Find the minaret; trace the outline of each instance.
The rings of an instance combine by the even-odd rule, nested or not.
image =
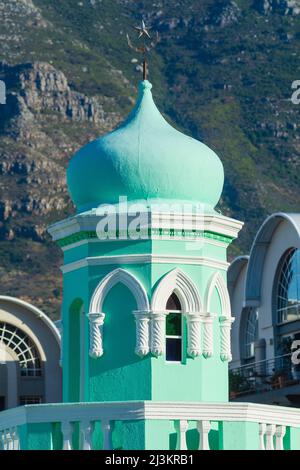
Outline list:
[[[216,154],[204,144],[175,130],[160,113],[153,100],[150,81],[144,80],[139,84],[139,92],[136,104],[129,116],[117,129],[81,148],[71,160],[67,172],[67,182],[71,197],[78,210],[75,215],[50,227],[49,232],[64,252],[63,279],[63,396],[65,402],[149,401],[154,402],[228,402],[228,363],[231,359],[230,331],[233,320],[227,288],[226,274],[228,266],[226,250],[241,228],[242,223],[224,216],[215,210],[223,188],[224,175],[222,163]]]

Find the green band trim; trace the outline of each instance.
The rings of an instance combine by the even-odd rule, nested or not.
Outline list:
[[[203,231],[190,230],[188,231],[184,230],[166,229],[158,228],[160,229],[149,229],[145,232],[140,232],[141,240],[151,238],[157,236],[163,237],[167,237],[171,239],[181,237],[182,239],[187,238],[192,238],[199,239],[204,238],[211,239],[230,244],[234,238],[218,234],[218,233],[207,231],[203,232]],[[68,236],[57,241],[57,242],[60,247],[64,247],[84,240],[97,239],[97,233],[94,231],[84,231]],[[112,240],[129,240],[133,239],[128,231],[121,233],[117,230],[115,234],[111,234],[107,233],[106,238],[110,238]],[[101,239],[98,240],[101,242]]]

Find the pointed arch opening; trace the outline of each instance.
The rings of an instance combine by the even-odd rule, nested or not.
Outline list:
[[[166,310],[166,306],[170,296],[174,293],[178,299],[183,313],[198,313],[202,311],[202,302],[197,288],[192,280],[184,272],[177,268],[168,273],[161,279],[154,292],[152,299],[151,307],[154,312],[162,312]]]
[[[212,299],[215,288],[219,295],[221,306],[221,316],[229,318],[231,317],[231,309],[230,300],[227,287],[224,279],[222,275],[218,272],[213,274],[208,283],[205,294],[205,300],[204,305],[206,313],[211,313]]]
[[[101,313],[103,310],[103,304],[107,294],[115,285],[119,283],[123,284],[130,290],[134,297],[136,301],[138,311],[149,311],[149,302],[147,294],[143,286],[140,282],[134,275],[127,271],[120,268],[116,269],[105,276],[100,282],[96,288],[92,297],[90,304],[90,313]]]

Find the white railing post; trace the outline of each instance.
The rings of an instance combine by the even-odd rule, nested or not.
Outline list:
[[[112,429],[111,422],[108,420],[103,420],[101,424],[103,435],[103,450],[112,450]]]
[[[0,450],[5,450],[4,445],[4,430],[1,430],[0,433]]]
[[[268,424],[266,430],[266,450],[274,450],[274,435],[276,430],[276,426],[273,424]]]
[[[13,450],[13,443],[14,445],[13,440],[12,429],[10,428],[8,429],[7,430],[7,450]]]
[[[82,420],[80,424],[81,431],[82,437],[82,450],[91,450],[92,448],[92,442],[93,424],[88,420]]]
[[[259,449],[261,450],[265,450],[265,440],[266,428],[266,424],[264,423],[260,423],[259,426]]]
[[[18,428],[16,427],[15,427],[11,429],[12,446],[12,450],[20,450],[20,444],[18,432]]]
[[[177,450],[187,450],[186,433],[188,429],[188,421],[186,420],[180,420],[180,421],[176,423],[177,437]]]
[[[209,433],[211,428],[211,424],[210,421],[198,421],[197,423],[197,427],[199,434],[199,450],[210,450],[209,441]]]
[[[61,429],[63,436],[63,445],[62,450],[72,450],[72,441],[73,427],[72,423],[68,422],[69,421],[65,421],[61,423]]]
[[[277,427],[276,425],[276,430],[275,434],[276,438],[275,443],[275,449],[278,450],[284,450],[283,441],[286,431],[286,428],[287,427],[278,425]]]

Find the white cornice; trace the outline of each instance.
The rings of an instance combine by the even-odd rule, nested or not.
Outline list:
[[[188,265],[194,265],[205,266],[226,271],[230,265],[227,262],[205,257],[187,256],[165,255],[141,254],[134,254],[130,255],[125,255],[93,257],[88,257],[84,259],[67,264],[61,267],[61,269],[64,274],[82,268],[90,266],[99,266],[135,264],[174,264],[177,266],[181,264]]]
[[[161,229],[187,230],[208,231],[234,238],[236,238],[244,223],[217,213],[207,214],[190,213],[178,214],[162,212],[153,212],[147,211],[148,223],[141,228],[146,229]],[[89,213],[78,214],[72,217],[59,222],[50,226],[48,230],[54,241],[64,238],[83,231],[96,231],[96,227],[101,218],[94,211]]]
[[[89,419],[89,421],[104,420],[182,420],[205,421],[250,422],[288,426],[300,428],[300,409],[277,406],[248,403],[210,403],[180,402],[162,402],[146,401],[132,402],[114,402],[94,403],[29,405],[0,412],[0,430],[30,423],[73,422]]]

